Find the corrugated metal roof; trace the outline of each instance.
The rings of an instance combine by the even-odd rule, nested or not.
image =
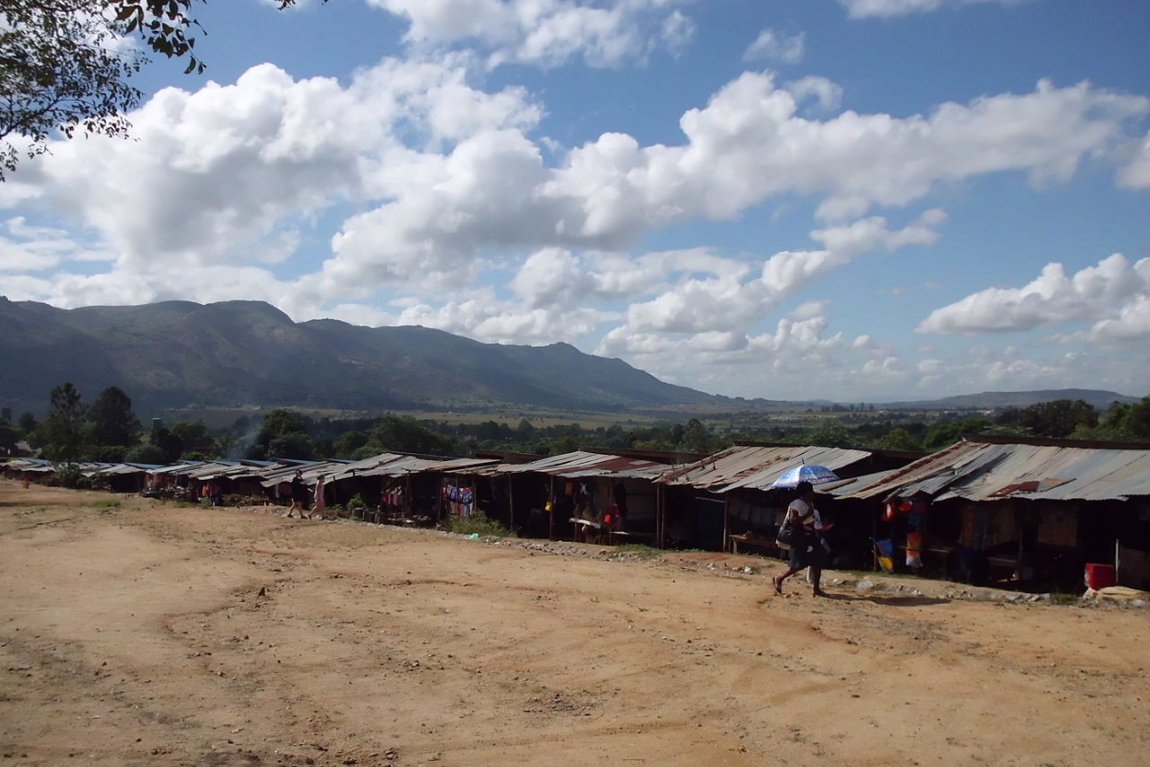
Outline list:
[[[50,473],[55,471],[55,467],[53,462],[46,459],[28,458],[19,458],[0,464],[9,470],[36,473]]]
[[[149,470],[148,473],[157,475],[166,474],[180,475],[195,467],[202,465],[202,461],[196,461],[192,462],[183,462],[167,466],[164,466]]]
[[[495,465],[497,459],[451,458],[431,458],[389,453],[385,453],[344,466],[331,476],[332,482],[355,477],[399,477],[427,471],[441,471],[459,469],[474,466]]]
[[[688,486],[721,494],[741,487],[768,491],[777,477],[787,469],[803,464],[822,465],[837,471],[869,458],[872,454],[866,451],[814,446],[735,446],[670,473],[661,480],[664,484]]]
[[[128,475],[141,473],[145,473],[156,467],[145,465],[120,463],[108,466],[96,472],[101,476],[109,476]]]
[[[226,477],[249,476],[258,474],[261,470],[255,467],[246,466],[237,462],[211,461],[197,467],[186,473],[189,478],[204,481]]]
[[[353,476],[366,477],[378,476],[393,477],[400,477],[430,470],[437,465],[438,460],[405,455],[395,455],[389,460],[379,462],[375,466],[361,469],[343,471],[332,477],[333,481]]]
[[[464,476],[485,477],[504,476],[510,473],[508,470],[514,466],[523,465],[521,464],[502,462],[497,462],[489,464],[448,469],[444,470],[444,474],[455,476]]]
[[[329,460],[303,464],[286,465],[260,471],[253,475],[261,478],[261,486],[266,487],[271,487],[281,483],[287,483],[291,481],[296,471],[300,471],[305,481],[310,485],[314,484],[317,477],[321,474],[328,476],[340,471],[347,465],[347,461],[333,461]]]
[[[871,476],[874,480],[835,487],[829,491],[838,498],[884,498],[925,494],[939,501],[957,498],[976,501],[1022,498],[1040,500],[1125,500],[1134,496],[1150,496],[1150,449],[1115,449],[1056,445],[996,444],[964,440],[949,448],[921,459],[900,469]]]
[[[628,478],[655,480],[671,469],[668,465],[649,460],[631,457],[582,451],[572,452],[548,457],[525,464],[502,464],[494,470],[494,474],[517,474],[531,472],[572,479],[577,478],[607,477]]]

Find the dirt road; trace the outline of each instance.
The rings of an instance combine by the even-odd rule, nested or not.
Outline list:
[[[952,600],[927,583],[923,594],[878,592],[831,585],[832,599],[814,599],[796,582],[786,597],[771,596],[769,576],[781,567],[767,560],[714,554],[607,559],[596,547],[585,556],[551,553],[538,544],[498,543],[353,523],[289,520],[261,509],[213,510],[182,508],[135,498],[0,484],[0,765],[565,765],[1090,765],[1145,765],[1150,759],[1150,610]]]

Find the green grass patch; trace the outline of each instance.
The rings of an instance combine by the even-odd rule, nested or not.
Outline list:
[[[112,508],[118,508],[122,505],[120,499],[106,499],[94,502],[92,505],[96,508],[103,508],[107,509]]]
[[[616,549],[617,552],[637,555],[641,558],[646,559],[659,557],[666,553],[665,551],[645,544],[631,543],[619,545]]]
[[[467,517],[453,517],[448,521],[447,529],[452,532],[465,535],[477,535],[481,537],[512,538],[517,537],[515,533],[499,522],[490,519],[481,513],[477,512]]]
[[[1050,600],[1052,604],[1064,605],[1077,604],[1081,599],[1081,594],[1075,593],[1053,592],[1050,596]]]

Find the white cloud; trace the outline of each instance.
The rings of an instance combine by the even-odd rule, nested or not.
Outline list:
[[[297,285],[276,288],[309,307],[366,300],[382,287],[404,285],[413,290],[466,285],[492,259],[512,264],[542,249],[625,251],[649,231],[702,218],[729,219],[773,197],[791,194],[820,195],[823,215],[840,219],[877,206],[906,206],[940,184],[1004,170],[1020,170],[1038,177],[1067,177],[1084,156],[1105,152],[1122,134],[1128,121],[1150,109],[1150,100],[1101,92],[1086,84],[1059,89],[1044,83],[1032,94],[986,97],[970,105],[946,104],[929,117],[845,114],[822,121],[798,116],[798,101],[811,91],[813,80],[782,90],[768,74],[747,73],[722,88],[705,107],[688,111],[680,121],[688,141],[681,146],[643,145],[627,134],[609,133],[570,152],[557,168],[548,167],[538,143],[528,136],[542,117],[542,108],[518,87],[487,93],[469,84],[466,56],[384,63],[359,73],[346,88],[326,77],[296,81],[270,64],[255,67],[230,86],[210,84],[195,94],[165,89],[134,115],[136,141],[92,140],[54,144],[52,155],[21,167],[14,178],[16,205],[37,194],[42,205],[70,214],[103,236],[121,268],[153,281],[157,293],[191,267],[288,263],[317,216],[341,206],[349,210],[321,272]],[[757,290],[787,291],[798,275],[810,279],[850,257],[847,243],[834,241],[822,253],[778,254]],[[849,232],[828,228],[821,237],[867,237],[870,224],[855,221]],[[930,221],[898,236],[929,245]],[[727,282],[692,289],[722,298]],[[200,301],[220,297],[208,282]],[[862,247],[897,247],[899,243],[874,242]]]
[[[396,324],[421,325],[467,336],[483,342],[550,343],[561,340],[574,342],[594,331],[602,319],[601,313],[592,308],[558,303],[545,306],[530,306],[519,302],[503,300],[492,288],[480,288],[437,305],[418,303],[404,308],[396,319]]]
[[[827,381],[908,382],[923,374],[870,335],[847,336],[831,328],[828,304],[813,300],[779,320],[782,303],[864,253],[933,244],[946,217],[939,211],[903,211],[951,185],[994,173],[1017,172],[1042,185],[1070,180],[1082,165],[1129,149],[1134,126],[1150,111],[1150,99],[1101,90],[1087,83],[1059,88],[1043,81],[1032,93],[993,95],[915,115],[837,113],[843,90],[825,77],[804,77],[781,86],[770,73],[743,73],[680,118],[683,139],[678,144],[644,144],[628,133],[606,132],[564,154],[544,148],[545,106],[522,87],[486,91],[476,83],[477,57],[455,54],[404,61],[386,60],[343,83],[326,77],[297,80],[270,64],[252,68],[233,85],[209,84],[196,93],[164,90],[134,115],[134,141],[90,140],[53,144],[52,155],[26,164],[0,190],[2,207],[71,216],[96,237],[96,246],[26,225],[0,237],[5,292],[63,305],[143,302],[178,296],[206,302],[238,297],[269,300],[299,319],[327,315],[370,324],[415,322],[493,342],[585,341],[607,332],[597,350],[692,385],[750,392],[754,382],[729,371],[747,368],[802,392],[802,378],[824,361]],[[636,18],[690,26],[669,1],[588,5],[554,1],[402,3],[389,7],[412,18],[411,36],[430,42],[480,36],[504,55],[554,60],[595,49],[605,62]],[[952,333],[1036,327],[1072,315],[1099,337],[1145,336],[1145,296],[1115,294],[1140,266],[1117,268],[1107,260],[1072,277],[1051,271],[1021,290],[980,293],[930,316],[922,327]],[[824,222],[794,249],[732,258],[704,245],[636,254],[653,232],[707,220],[770,217],[763,203],[793,204],[799,196],[816,204]],[[1150,145],[1119,174],[1121,185],[1146,187]],[[108,258],[116,254],[106,275],[68,275],[71,260]],[[322,268],[302,275],[304,249],[320,250],[334,228]],[[716,365],[714,377],[687,379],[709,361]],[[492,272],[507,277],[496,289],[479,283]]]
[[[931,210],[918,221],[901,230],[889,230],[884,219],[868,219],[848,226],[812,231],[812,238],[825,244],[827,249],[815,251],[784,251],[768,257],[757,271],[741,261],[711,262],[707,268],[669,280],[645,302],[642,295],[633,295],[623,323],[609,331],[596,352],[611,356],[635,354],[658,346],[653,336],[686,336],[688,347],[692,336],[709,333],[723,333],[726,348],[777,348],[753,339],[753,328],[784,300],[818,277],[872,250],[894,250],[905,245],[930,245],[938,235],[929,227],[942,221],[941,213]],[[810,328],[810,320],[824,317],[821,304],[809,303],[800,308],[795,328]],[[809,337],[813,331],[798,334],[788,326],[779,338],[790,340]]]
[[[647,253],[633,258],[620,253],[546,248],[531,253],[507,282],[510,290],[506,295],[491,287],[457,287],[447,301],[406,303],[394,322],[434,327],[489,342],[542,343],[563,340],[575,343],[607,331],[595,353],[623,357],[670,380],[686,376],[685,369],[713,364],[719,369],[762,367],[804,371],[818,359],[825,363],[840,352],[865,362],[878,355],[892,355],[865,335],[851,339],[840,333],[827,333],[826,305],[818,300],[802,304],[767,335],[754,329],[785,299],[810,281],[812,274],[832,268],[867,252],[933,242],[932,227],[945,217],[932,210],[902,229],[891,229],[879,218],[812,232],[812,237],[833,245],[839,253],[775,254],[757,270],[745,260],[720,256],[702,249]],[[710,381],[724,391],[738,391],[752,382],[740,379],[720,380]],[[792,271],[774,268],[782,258],[795,259]]]
[[[477,266],[477,257],[492,246],[523,249],[557,239],[550,227],[556,216],[548,210],[548,203],[533,192],[546,176],[538,149],[516,131],[489,131],[462,142],[446,157],[395,156],[386,166],[387,177],[381,185],[393,189],[395,201],[347,220],[332,244],[335,256],[324,265],[323,275],[330,293],[373,287],[390,282],[428,282],[435,285],[468,283],[470,271]]]
[[[1145,393],[1150,367],[1146,357],[1130,360],[1112,355],[1096,354],[1092,350],[1074,351],[1008,346],[1004,348],[977,346],[965,351],[921,360],[912,366],[912,380],[917,391],[924,397],[932,398],[945,394],[962,394],[981,391],[1021,391],[1050,388],[1050,381],[1060,382],[1059,386],[1097,389],[1101,386],[1123,393]]]
[[[954,8],[979,3],[996,3],[1004,5],[1015,5],[1028,0],[838,0],[844,6],[852,18],[869,18],[873,17],[888,18],[935,11],[947,8]]]
[[[1148,135],[1137,150],[1132,160],[1119,171],[1118,182],[1120,186],[1132,189],[1150,189],[1150,135]]]
[[[133,141],[93,138],[53,144],[51,154],[20,167],[10,205],[37,205],[72,216],[102,235],[116,259],[115,269],[132,273],[133,281],[107,283],[131,285],[122,300],[144,296],[135,280],[147,281],[156,295],[175,283],[198,300],[220,300],[245,279],[195,280],[192,270],[216,266],[226,268],[289,262],[315,217],[337,205],[409,195],[435,182],[446,197],[445,220],[463,213],[453,196],[482,181],[467,174],[493,169],[468,167],[468,154],[483,153],[504,125],[514,130],[533,126],[542,113],[519,88],[487,93],[467,87],[465,59],[451,57],[436,63],[387,61],[359,73],[347,88],[327,77],[295,81],[273,65],[255,66],[230,87],[210,83],[196,93],[164,89],[133,116]],[[419,136],[431,147],[425,151],[407,149],[396,136]],[[315,290],[314,280],[305,289],[280,286],[260,291],[251,297]],[[301,305],[319,307],[337,294],[310,295]],[[445,145],[452,153],[445,156],[434,152]]]
[[[842,89],[839,85],[823,77],[815,76],[807,76],[786,84],[785,89],[791,93],[799,104],[809,99],[814,99],[821,111],[829,113],[838,109],[841,105]]]
[[[1150,335],[1150,259],[1142,259],[1132,266],[1122,254],[1114,254],[1092,267],[1087,267],[1068,277],[1062,264],[1052,263],[1044,267],[1040,276],[1022,288],[990,288],[932,312],[918,327],[919,332],[948,333],[990,333],[1020,331],[1057,323],[1093,322],[1095,336],[1115,338]]]
[[[44,272],[54,269],[67,262],[102,262],[111,260],[111,254],[91,247],[74,239],[69,231],[60,228],[34,225],[23,216],[15,216],[2,223],[6,234],[0,234],[0,273],[15,273]]]
[[[836,392],[838,397],[856,401],[889,398],[912,387],[917,379],[916,371],[886,347],[865,336],[852,337],[829,330],[830,321],[821,302],[810,302],[778,321],[771,330],[750,336],[737,332],[707,331],[680,340],[658,333],[641,334],[629,339],[629,360],[663,379],[732,395],[802,400],[824,396],[824,392]]]
[[[528,307],[535,309],[558,305],[567,306],[576,305],[594,291],[594,280],[577,258],[570,251],[556,248],[548,248],[537,252],[528,257],[511,283],[511,287],[524,301]]]
[[[494,65],[510,62],[519,62],[555,66],[577,56],[594,67],[614,67],[628,60],[643,59],[654,49],[662,47],[675,52],[693,35],[693,24],[673,6],[687,4],[693,0],[617,0],[607,3],[578,0],[368,0],[371,4],[410,21],[407,39],[417,47],[440,47],[466,42],[480,45],[491,51],[490,62]]]
[[[802,60],[805,53],[805,34],[788,35],[769,28],[763,30],[743,54],[743,61],[771,60],[789,64],[795,64]]]
[[[52,203],[102,233],[119,256],[119,266],[145,272],[176,260],[186,265],[232,263],[243,258],[248,246],[274,230],[282,217],[318,211],[352,192],[359,154],[381,137],[368,113],[373,105],[356,101],[333,80],[317,79],[295,83],[276,67],[265,65],[250,70],[233,86],[208,85],[195,94],[171,89],[161,92],[131,117],[135,127],[134,141],[92,138],[53,145],[52,154],[30,168]]]
[[[1037,183],[1069,180],[1083,159],[1104,153],[1121,140],[1128,122],[1150,111],[1150,99],[1101,92],[1085,84],[1060,89],[1043,82],[1033,94],[984,97],[969,105],[945,104],[931,115],[902,118],[846,112],[825,122],[799,117],[795,94],[776,88],[770,74],[746,73],[720,90],[705,107],[689,110],[680,121],[688,142],[684,146],[640,146],[630,135],[608,134],[571,152],[566,166],[557,170],[544,192],[553,197],[567,197],[578,206],[578,216],[562,222],[564,232],[624,243],[641,228],[694,218],[730,219],[751,206],[784,194],[821,195],[820,215],[834,219],[856,217],[876,206],[902,206],[924,197],[939,185],[1004,171],[1023,171]]]
[[[1121,306],[1116,317],[1099,321],[1092,328],[1088,336],[1093,340],[1100,341],[1118,341],[1137,340],[1144,341],[1150,338],[1150,293],[1144,293]]]

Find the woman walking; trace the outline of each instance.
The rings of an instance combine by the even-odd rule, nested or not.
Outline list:
[[[314,491],[314,495],[313,518],[323,518],[323,516],[326,504],[325,499],[325,475],[321,474],[317,476],[316,485]]]
[[[808,482],[800,482],[796,488],[798,495],[788,507],[783,524],[790,522],[798,527],[802,532],[801,538],[792,545],[788,570],[772,579],[776,593],[783,594],[783,583],[788,578],[805,568],[810,568],[810,578],[814,596],[827,596],[821,588],[821,576],[829,548],[822,534],[825,529],[818,511],[813,505],[814,497],[813,486]]]

